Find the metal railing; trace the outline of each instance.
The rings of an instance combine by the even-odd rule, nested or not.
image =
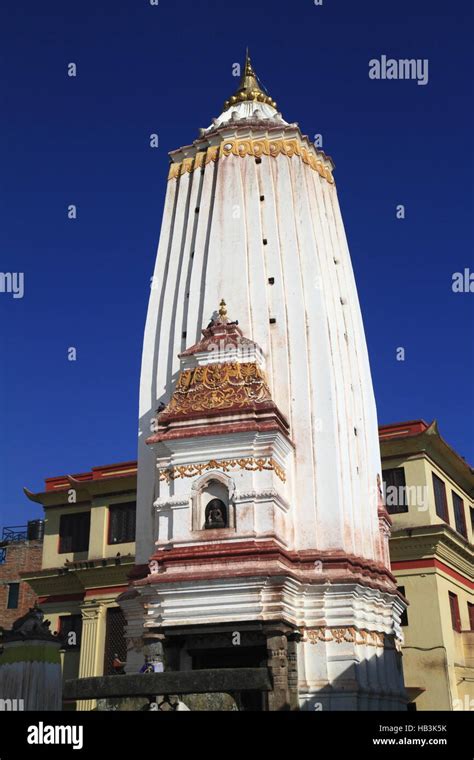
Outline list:
[[[27,525],[20,525],[16,526],[7,526],[3,528],[0,543],[0,564],[5,563],[6,557],[6,551],[9,544],[26,541],[28,534]]]

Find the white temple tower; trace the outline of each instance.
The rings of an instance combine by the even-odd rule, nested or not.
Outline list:
[[[381,469],[375,404],[362,317],[333,176],[333,162],[304,136],[296,123],[287,123],[257,79],[248,56],[240,86],[219,117],[193,143],[172,152],[163,219],[145,331],[141,376],[137,525],[137,571],[133,587],[120,601],[128,617],[128,637],[135,643],[146,631],[162,632],[169,645],[169,666],[175,670],[215,665],[228,657],[235,665],[236,649],[229,641],[232,632],[242,632],[241,663],[254,664],[265,650],[270,669],[278,662],[284,674],[278,682],[279,696],[269,700],[266,708],[337,709],[406,709],[399,645],[404,604],[389,569],[388,538],[391,524],[380,494]],[[141,655],[135,645],[127,667],[134,671]]]

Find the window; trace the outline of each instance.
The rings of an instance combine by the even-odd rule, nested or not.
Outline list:
[[[402,627],[407,626],[408,626],[408,618],[407,609],[405,609],[401,616],[401,618],[400,623]],[[403,586],[398,586],[397,589],[405,598],[405,587]]]
[[[136,509],[136,502],[130,502],[111,506],[109,510],[109,524],[108,545],[135,541]]]
[[[452,492],[453,505],[454,509],[455,525],[457,531],[467,539],[467,531],[465,518],[464,511],[464,504],[462,499],[454,492]]]
[[[62,640],[64,648],[69,650],[80,648],[82,631],[82,614],[71,614],[73,615],[61,616],[59,618],[59,631],[58,635]]]
[[[65,514],[61,516],[59,533],[60,537],[59,548],[59,553],[76,552],[87,551],[89,546],[90,520],[90,512],[80,512],[82,513]]]
[[[408,506],[406,496],[406,487],[405,472],[403,467],[382,470],[382,475],[384,487],[384,498],[387,510],[391,514],[408,512]]]
[[[432,474],[435,502],[436,514],[447,523],[449,522],[447,504],[445,483],[434,473]]]
[[[14,609],[18,608],[19,596],[19,592],[20,586],[19,582],[8,583],[8,590],[7,609]]]
[[[104,654],[104,675],[110,675],[116,672],[114,668],[113,663],[116,658],[123,662],[127,660],[127,647],[124,633],[125,629],[126,621],[123,611],[120,607],[109,607],[106,612],[106,628]]]
[[[461,624],[458,598],[456,594],[449,592],[449,598],[451,615],[452,625],[453,629],[459,632],[461,631]]]
[[[468,603],[468,612],[470,628],[471,631],[474,631],[474,604],[469,602]]]

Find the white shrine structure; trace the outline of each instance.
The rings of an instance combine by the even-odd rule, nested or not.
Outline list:
[[[388,545],[391,521],[383,505],[376,409],[362,318],[330,158],[312,144],[295,123],[287,123],[259,81],[247,56],[240,86],[208,128],[191,144],[172,151],[163,219],[145,330],[141,376],[137,522],[137,567],[129,589],[119,600],[127,616],[128,672],[136,672],[143,661],[143,634],[161,642],[165,670],[268,666],[275,689],[267,695],[243,695],[241,709],[405,710],[406,706],[400,651],[400,619],[406,604],[390,571]]]

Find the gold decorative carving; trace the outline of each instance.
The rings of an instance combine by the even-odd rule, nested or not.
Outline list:
[[[186,158],[180,163],[171,163],[169,172],[168,179],[175,179],[180,175],[206,165],[212,161],[216,161],[218,157],[233,155],[242,157],[247,156],[259,157],[263,155],[275,157],[281,154],[289,157],[297,156],[330,183],[335,183],[331,170],[312,150],[297,139],[278,139],[272,140],[267,138],[253,139],[234,139],[224,140],[219,146],[210,146],[206,152],[198,152],[195,157]]]
[[[172,179],[176,179],[180,174],[181,163],[171,163],[169,169],[168,180]]]
[[[204,164],[206,153],[205,151],[197,152],[194,160],[194,164],[193,168],[196,169],[201,168]]]
[[[333,641],[338,644],[346,642],[351,643],[382,648],[384,647],[384,633],[351,627],[337,628],[321,627],[314,629],[307,629],[306,634],[307,640],[312,644],[317,644],[319,640],[326,643]]]
[[[286,477],[285,472],[281,466],[271,457],[258,458],[248,457],[235,459],[227,460],[211,460],[203,464],[193,464],[169,467],[160,469],[159,474],[160,480],[168,483],[172,480],[188,477],[195,477],[209,470],[218,469],[225,472],[235,469],[243,469],[253,471],[273,470],[278,477],[285,483]]]
[[[235,406],[240,408],[255,404],[271,401],[271,395],[264,374],[256,364],[251,362],[231,362],[212,364],[182,371],[179,376],[177,384],[170,402],[164,411],[164,414],[186,414],[191,412],[230,408]]]

